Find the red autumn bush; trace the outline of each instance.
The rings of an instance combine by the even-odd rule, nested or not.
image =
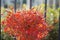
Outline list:
[[[9,33],[7,34],[14,35],[17,39],[18,37],[20,38],[16,40],[40,40],[45,37],[46,37],[48,33],[48,29],[47,24],[44,19],[42,14],[38,11],[30,10],[23,10],[21,11],[17,11],[16,13],[12,13],[12,15],[10,15],[6,18],[5,23],[6,25],[4,29],[4,32]]]

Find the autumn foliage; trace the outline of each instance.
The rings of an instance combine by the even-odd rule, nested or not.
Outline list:
[[[15,36],[17,40],[40,40],[48,35],[48,30],[47,23],[45,21],[43,16],[41,12],[33,10],[20,10],[22,11],[18,11],[15,13],[11,12],[11,15],[7,16],[6,20],[5,21],[5,25],[4,32],[5,32],[12,36],[13,34]],[[10,14],[9,11],[8,13]]]

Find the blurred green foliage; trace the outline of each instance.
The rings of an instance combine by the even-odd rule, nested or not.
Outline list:
[[[46,20],[48,24],[49,25],[51,25],[55,28],[50,31],[48,36],[46,40],[58,40],[58,36],[59,24],[59,13],[58,9],[56,9],[48,8],[47,11],[48,9],[46,16],[47,14]],[[60,8],[59,7],[59,9],[60,9]]]

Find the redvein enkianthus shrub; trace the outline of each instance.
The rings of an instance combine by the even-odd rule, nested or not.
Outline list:
[[[6,27],[5,25],[4,32],[5,32],[11,35],[14,35],[17,39],[18,40],[40,40],[45,37],[46,37],[48,33],[48,29],[47,24],[44,19],[42,14],[38,11],[32,10],[23,10],[19,11],[15,12],[17,13],[12,13],[12,15],[10,15],[6,18],[5,23]]]

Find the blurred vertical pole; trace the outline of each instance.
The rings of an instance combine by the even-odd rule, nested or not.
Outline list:
[[[44,16],[46,22],[46,18],[47,8],[47,0],[45,0],[45,11]]]
[[[1,8],[2,1],[0,0],[0,10]]]
[[[14,8],[16,14],[16,4],[17,0],[14,0]],[[13,36],[14,40],[16,40],[16,38],[17,37]]]
[[[59,35],[58,33],[59,37],[58,35],[58,40],[60,40],[60,25],[59,27]],[[60,19],[60,9],[59,11],[59,21]],[[59,1],[59,9],[60,7],[60,0]],[[60,24],[60,21],[59,22]]]
[[[3,0],[0,0],[0,7],[4,6],[3,5]]]
[[[0,1],[0,24],[1,22],[1,0]],[[0,40],[1,38],[1,23],[0,25]]]
[[[58,35],[59,39],[60,40],[60,24],[59,25],[59,37]],[[59,21],[60,19],[60,8],[59,10]],[[60,7],[60,0],[59,1],[59,9]],[[60,23],[60,21],[58,22]]]
[[[14,9],[16,13],[16,4],[17,0],[15,0],[14,5]]]
[[[30,0],[30,10],[32,6],[32,0]]]
[[[1,16],[1,1],[3,0],[0,0],[0,18]],[[1,20],[1,17],[0,19]],[[1,24],[1,21],[0,22]],[[0,30],[1,30],[1,29],[0,28]]]
[[[60,40],[60,25],[59,27],[59,31],[58,31],[59,33],[58,36],[59,34],[58,39]],[[60,14],[59,15],[59,21],[60,19]],[[59,12],[60,13],[60,9]],[[60,24],[60,21],[59,22]]]

